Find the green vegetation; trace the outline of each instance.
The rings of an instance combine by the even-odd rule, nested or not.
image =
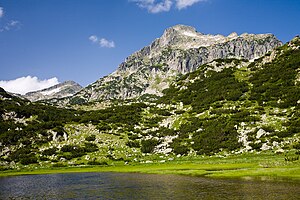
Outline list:
[[[265,153],[263,154],[254,154],[234,155],[222,158],[216,157],[188,157],[176,158],[175,160],[164,163],[156,162],[148,164],[141,164],[127,165],[121,164],[107,165],[107,163],[100,163],[96,161],[91,161],[90,166],[80,167],[67,167],[61,164],[56,164],[51,168],[39,168],[37,169],[29,168],[21,170],[7,171],[0,172],[0,176],[22,175],[29,174],[69,173],[92,172],[125,172],[129,173],[133,172],[144,173],[169,174],[174,174],[194,176],[200,176],[220,178],[253,178],[282,179],[288,178],[298,180],[300,179],[300,169],[299,161],[284,161],[284,155],[275,155],[272,153]],[[100,166],[94,166],[96,165],[102,165]]]
[[[162,99],[162,102],[166,103],[174,101],[182,102],[186,105],[192,105],[194,111],[201,112],[208,109],[211,104],[218,101],[235,101],[239,100],[243,93],[247,92],[248,88],[247,84],[242,82],[238,82],[235,78],[233,69],[225,69],[221,72],[210,71],[206,74],[207,78],[204,72],[198,71],[194,72],[183,77],[182,79],[191,79],[195,76],[200,77],[200,79],[198,79],[192,83],[187,85],[188,89],[182,90],[173,86],[165,91],[165,95]],[[181,81],[178,82],[181,83]]]
[[[141,151],[144,153],[153,153],[155,146],[157,146],[159,143],[160,142],[155,139],[149,139],[147,140],[142,140],[141,142],[142,148],[141,146]]]
[[[279,56],[274,62],[266,64],[264,67],[255,71],[249,81],[253,84],[250,100],[255,100],[261,105],[265,104],[276,107],[285,108],[298,105],[297,102],[300,98],[300,88],[296,81],[295,82],[300,66],[300,49],[296,50],[288,50],[283,54]]]
[[[290,45],[298,45],[297,40],[278,49],[274,61],[262,64],[263,57],[250,64],[246,60],[230,59],[218,59],[211,63],[201,66],[195,71],[182,76],[164,91],[164,96],[145,95],[141,98],[123,101],[115,100],[101,108],[96,107],[96,102],[77,106],[72,109],[60,108],[40,103],[33,103],[10,95],[0,88],[0,169],[4,174],[97,171],[137,172],[154,173],[168,173],[224,177],[269,176],[291,177],[293,173],[299,179],[300,121],[299,103],[300,95],[299,80],[300,52],[299,48],[291,48]],[[136,77],[129,75],[123,82],[127,84]],[[83,99],[73,99],[71,103],[81,104]],[[165,64],[151,66],[157,69],[164,68]],[[134,90],[139,90],[139,86],[132,86]],[[36,167],[37,171],[30,172]],[[117,83],[112,87],[118,87]]]

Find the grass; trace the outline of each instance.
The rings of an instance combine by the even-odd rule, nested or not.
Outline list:
[[[257,154],[252,154],[234,155],[222,158],[218,157],[202,157],[198,156],[192,157],[185,157],[177,158],[172,161],[168,161],[164,163],[160,163],[160,162],[148,164],[134,163],[133,162],[126,165],[122,162],[115,162],[108,166],[84,166],[53,168],[30,168],[18,170],[9,170],[0,172],[0,176],[30,175],[41,174],[66,173],[99,172],[112,172],[135,173],[167,174],[173,174],[193,176],[198,176],[218,178],[247,178],[290,179],[300,181],[300,161],[288,162],[284,160],[285,155],[275,155],[271,153]]]

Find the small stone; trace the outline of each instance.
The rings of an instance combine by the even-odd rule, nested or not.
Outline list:
[[[275,151],[276,154],[280,154],[284,153],[284,150],[283,149],[279,149]]]

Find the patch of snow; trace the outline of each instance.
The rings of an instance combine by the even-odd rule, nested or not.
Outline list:
[[[191,37],[199,37],[199,33],[198,35],[197,32],[185,31],[184,31],[180,33],[183,33],[181,34]]]
[[[61,88],[57,88],[47,91],[39,92],[42,94],[48,96],[46,95],[51,95],[57,93],[61,91]]]

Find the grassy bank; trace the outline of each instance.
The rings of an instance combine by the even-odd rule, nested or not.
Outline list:
[[[300,180],[300,160],[292,161],[287,161],[285,155],[276,155],[269,153],[263,154],[254,154],[234,155],[222,158],[218,157],[187,157],[177,158],[173,160],[162,163],[160,162],[156,162],[147,164],[143,163],[133,163],[125,164],[121,162],[115,162],[108,166],[85,166],[63,167],[56,168],[50,167],[45,168],[33,167],[29,167],[19,170],[9,170],[0,172],[0,176],[28,175],[39,174],[66,173],[97,172],[113,172],[136,173],[170,174],[174,174],[196,176],[214,177],[219,178],[267,178],[274,179],[279,178],[286,179]]]

